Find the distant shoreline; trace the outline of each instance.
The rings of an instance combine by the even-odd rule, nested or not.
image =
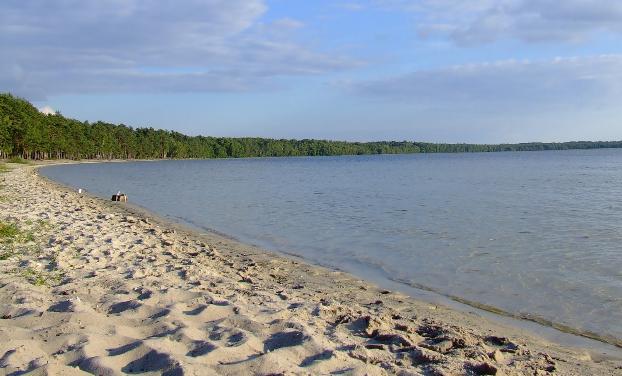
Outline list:
[[[495,152],[622,148],[622,141],[603,141],[537,142],[497,144],[437,143],[413,141],[383,141],[357,142],[316,139],[280,139],[253,137],[228,137],[190,136],[174,131],[149,128],[135,128],[122,124],[113,124],[99,121],[92,123],[66,118],[60,114],[43,114],[29,102],[9,94],[0,94],[0,118],[9,120],[0,122],[0,134],[7,135],[0,138],[0,159],[21,158],[28,160],[49,160],[64,159],[87,160],[124,159],[201,159],[226,158],[319,156],[395,154]]]
[[[116,158],[110,159],[100,158],[87,159],[89,158],[73,159],[60,158],[58,159],[24,159],[20,157],[0,158],[0,163],[33,163],[38,164],[42,163],[50,166],[54,165],[86,163],[118,163],[141,162],[176,161],[197,161],[220,160],[264,159],[271,158],[277,159],[286,158],[316,158],[339,157],[358,157],[412,155],[459,155],[482,154],[524,153],[551,152],[578,151],[603,150],[604,149],[617,150],[622,149],[622,141],[620,141],[621,146],[611,147],[577,148],[543,149],[531,150],[512,150],[484,151],[430,152],[397,153],[377,154],[346,154],[324,155],[310,155],[264,156],[232,157],[205,158],[201,157],[173,158],[169,157],[165,158]],[[19,161],[11,160],[11,158],[18,158]]]

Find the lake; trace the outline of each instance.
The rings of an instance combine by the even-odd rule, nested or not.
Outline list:
[[[42,175],[106,198],[120,190],[129,195],[130,201],[171,219],[202,229],[214,230],[270,250],[298,255],[318,264],[339,268],[364,278],[369,276],[428,290],[477,306],[504,311],[508,314],[599,336],[614,342],[622,339],[622,149],[603,150],[454,154],[437,154],[171,161],[85,164],[46,167],[41,170]]]

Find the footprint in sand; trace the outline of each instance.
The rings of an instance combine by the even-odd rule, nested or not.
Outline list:
[[[202,313],[208,306],[206,305],[199,305],[199,306],[193,309],[185,311],[183,313],[190,316],[196,316]]]
[[[171,310],[167,308],[165,308],[149,316],[150,319],[155,320],[159,318],[165,317],[171,313]]]
[[[122,313],[128,310],[134,310],[142,306],[143,305],[139,302],[134,300],[128,300],[130,301],[126,301],[114,304],[109,308],[108,313],[111,314],[117,314]]]
[[[309,339],[303,332],[299,331],[283,331],[271,335],[264,343],[264,352],[270,352],[281,348],[301,345],[303,343]]]
[[[107,350],[109,356],[118,356],[126,353],[127,352],[131,351],[141,346],[144,343],[141,341],[136,341],[116,348],[108,349]]]
[[[76,297],[70,300],[61,301],[56,303],[48,308],[48,312],[68,313],[69,312],[83,312],[92,311],[92,309],[83,303],[80,299]]]
[[[150,290],[141,290],[140,294],[138,295],[137,299],[143,301],[141,300],[146,300],[150,298],[153,294],[154,293]]]
[[[192,350],[191,350],[185,355],[192,357],[199,357],[205,355],[214,350],[218,347],[208,342],[204,341],[196,341],[192,343]]]
[[[162,372],[162,376],[169,376],[184,375],[183,370],[176,361],[167,354],[159,352],[155,350],[151,350],[143,356],[130,362],[125,367],[121,368],[123,372],[130,374],[137,374],[147,372]]]
[[[210,334],[209,338],[214,341],[220,341],[226,337],[224,343],[226,347],[237,347],[242,345],[248,341],[248,337],[245,333],[241,331],[236,329],[224,328],[218,328]]]

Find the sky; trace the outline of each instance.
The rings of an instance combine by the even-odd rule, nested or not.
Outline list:
[[[0,4],[0,92],[10,92],[31,101],[44,112],[60,111],[63,115],[85,121],[100,120],[134,126],[170,129],[193,135],[336,139],[357,141],[390,140],[482,143],[587,140],[622,140],[622,2],[607,0],[354,0],[3,0]]]

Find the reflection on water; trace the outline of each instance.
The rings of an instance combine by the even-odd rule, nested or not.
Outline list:
[[[579,330],[622,338],[622,150],[593,150],[517,153],[333,157],[149,162],[74,165],[44,168],[44,175],[106,197],[119,190],[126,192],[132,201],[171,218],[177,218],[197,227],[210,228],[274,250],[301,255],[309,260],[362,274],[371,267],[395,281],[428,288],[446,295],[502,310],[515,315],[540,319]]]

